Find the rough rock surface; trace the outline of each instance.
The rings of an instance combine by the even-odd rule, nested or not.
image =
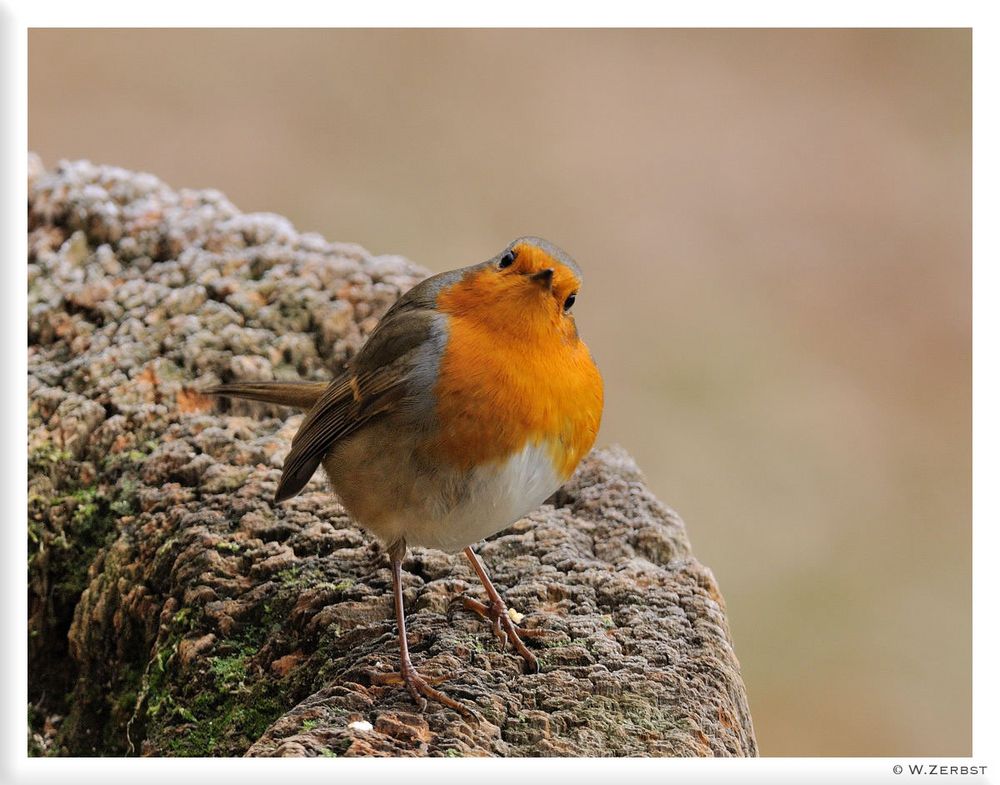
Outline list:
[[[282,377],[329,378],[360,345],[385,308],[426,273],[400,257],[372,257],[360,248],[297,232],[278,215],[242,215],[217,191],[173,191],[152,176],[75,161],[46,172],[34,156],[29,165],[29,686],[32,754],[260,755],[754,755],[757,746],[721,598],[711,573],[692,558],[682,521],[649,493],[633,461],[620,449],[596,451],[548,505],[478,547],[488,569],[525,626],[550,632],[528,644],[536,647],[542,672],[523,676],[519,658],[501,651],[487,624],[461,607],[462,595],[483,596],[464,558],[416,548],[406,559],[405,591],[414,661],[426,675],[448,677],[442,688],[478,710],[479,721],[432,704],[421,716],[403,689],[373,683],[372,674],[392,672],[397,662],[388,566],[375,542],[351,524],[319,475],[298,498],[277,508],[270,503],[298,417],[276,407],[214,403],[196,391],[218,381]]]

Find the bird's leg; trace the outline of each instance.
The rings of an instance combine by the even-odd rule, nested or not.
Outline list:
[[[530,637],[534,631],[520,630],[509,616],[507,607],[490,580],[480,559],[470,546],[464,552],[483,585],[488,597],[488,603],[484,604],[470,598],[464,598],[465,607],[490,620],[494,633],[501,640],[501,649],[505,648],[509,639],[518,653],[525,661],[529,672],[539,672],[537,657],[522,643],[521,636]]]
[[[408,691],[421,711],[425,710],[429,698],[457,711],[466,717],[474,717],[474,712],[431,686],[417,671],[410,660],[405,623],[401,575],[402,569],[402,553],[395,551],[390,555],[392,576],[394,601],[400,651],[400,676]],[[395,679],[375,677],[375,681],[387,683]]]

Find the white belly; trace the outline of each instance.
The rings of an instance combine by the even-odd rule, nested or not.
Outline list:
[[[562,484],[544,445],[528,445],[506,461],[463,472],[420,463],[415,457],[414,443],[400,438],[391,424],[380,424],[352,438],[342,440],[324,463],[335,490],[356,523],[373,533],[388,547],[402,540],[408,544],[456,552],[509,526],[537,507]]]
[[[539,506],[562,485],[545,445],[529,445],[502,464],[475,469],[467,480],[467,491],[459,502],[449,509],[439,509],[435,516],[426,508],[415,516],[402,511],[400,523],[407,544],[449,551],[460,550],[509,526]]]

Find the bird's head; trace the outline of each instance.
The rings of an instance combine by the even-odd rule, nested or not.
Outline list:
[[[582,276],[580,268],[570,256],[554,245],[538,237],[522,237],[513,241],[500,253],[487,262],[472,268],[459,284],[444,292],[444,309],[456,313],[469,313],[499,331],[535,335],[554,332],[570,342],[578,339],[572,310],[580,291]]]

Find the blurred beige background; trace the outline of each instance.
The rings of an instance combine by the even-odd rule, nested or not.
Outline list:
[[[607,408],[600,441],[622,443],[638,458],[656,492],[684,516],[698,557],[714,569],[724,592],[764,755],[971,755],[971,33],[963,30],[267,31],[33,31],[29,34],[29,144],[50,167],[61,158],[82,158],[152,172],[176,187],[218,187],[243,210],[284,213],[301,229],[409,257],[435,271],[485,260],[517,234],[537,233],[569,249],[587,272],[576,318],[607,379]]]

